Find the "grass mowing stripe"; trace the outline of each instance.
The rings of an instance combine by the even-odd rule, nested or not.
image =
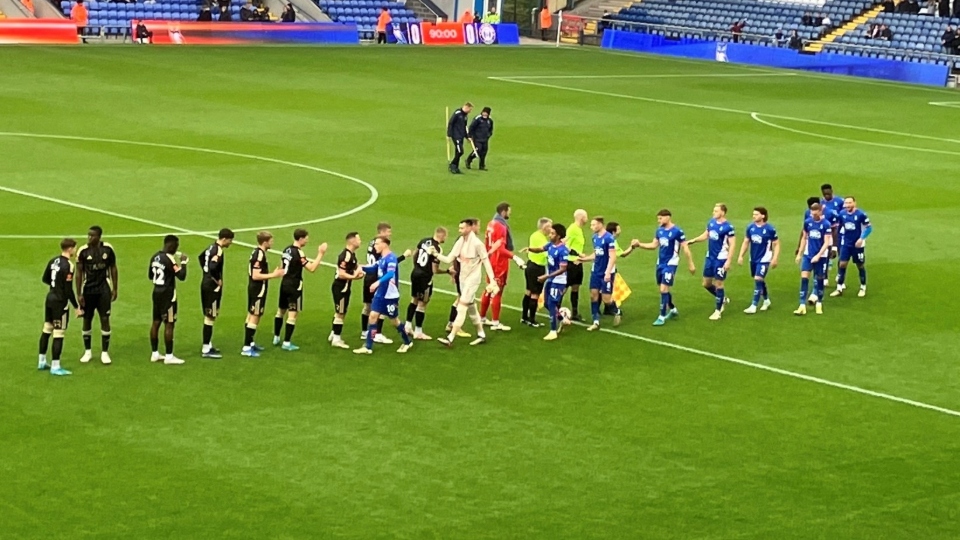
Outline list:
[[[731,357],[642,336],[605,328],[600,328],[601,332],[619,336],[704,357],[731,363],[801,380],[907,405],[960,418],[960,411],[953,410],[922,402],[808,375]],[[216,239],[215,235],[195,231],[146,219],[92,207],[43,195],[0,186],[0,190],[11,193],[111,216],[178,231],[184,233]],[[435,291],[452,296],[457,296],[454,291],[436,288]],[[235,244],[251,248],[257,246],[235,240]],[[522,311],[519,307],[508,305],[502,306],[515,311]],[[335,264],[323,262],[324,266],[335,268]],[[273,254],[280,254],[281,251],[270,249]],[[402,283],[409,285],[409,282],[401,280]]]

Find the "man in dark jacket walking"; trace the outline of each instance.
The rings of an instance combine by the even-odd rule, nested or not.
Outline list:
[[[464,153],[463,147],[464,139],[468,138],[467,123],[468,115],[474,106],[468,101],[460,108],[455,111],[448,121],[447,130],[447,137],[453,141],[454,145],[454,156],[449,165],[449,171],[454,174],[462,174],[460,167],[460,161]]]
[[[472,161],[476,158],[479,158],[479,169],[483,171],[487,170],[485,163],[488,150],[488,143],[493,134],[494,127],[494,123],[490,115],[491,111],[491,107],[484,107],[479,115],[473,121],[470,125],[468,131],[468,136],[472,142],[474,150],[467,158],[466,163],[467,168],[470,169]]]

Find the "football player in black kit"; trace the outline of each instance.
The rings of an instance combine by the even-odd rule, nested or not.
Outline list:
[[[369,322],[368,321],[374,294],[370,289],[371,285],[379,279],[375,272],[364,276],[363,297],[363,305],[361,328],[361,339],[365,340],[367,333]],[[365,266],[371,266],[376,264],[380,257],[375,248],[377,238],[380,237],[390,239],[392,235],[392,229],[389,223],[382,222],[377,225],[377,233],[368,244],[366,255],[366,262]],[[382,330],[384,319],[382,316],[378,322],[374,342],[382,344],[393,344],[392,340],[383,335]],[[412,250],[407,250],[397,257],[398,264],[402,262],[412,254]]]
[[[302,307],[303,270],[305,269],[312,273],[318,268],[327,249],[327,244],[323,243],[318,247],[317,256],[314,260],[308,260],[302,250],[307,244],[309,240],[308,232],[304,229],[296,229],[293,234],[294,240],[293,244],[284,249],[281,258],[282,269],[284,273],[281,283],[278,308],[274,323],[274,332],[273,345],[281,345],[280,330],[285,330],[281,348],[286,351],[296,351],[300,348],[290,342],[294,332],[297,316]],[[286,315],[286,328],[282,326]]]
[[[444,227],[438,227],[433,236],[420,241],[415,252],[414,266],[410,277],[412,298],[407,310],[406,323],[406,332],[418,340],[430,340],[433,339],[422,331],[425,315],[425,309],[430,300],[433,290],[433,276],[440,273],[439,261],[431,252],[431,246],[439,253],[448,233]]]
[[[80,360],[83,364],[92,360],[92,323],[95,315],[99,314],[101,334],[101,362],[106,365],[112,364],[109,351],[111,333],[110,316],[112,303],[116,301],[118,293],[118,273],[116,257],[113,247],[108,243],[102,241],[102,228],[96,225],[89,228],[87,243],[77,251],[77,258],[75,282],[77,295],[80,307],[84,312],[82,326],[84,353]]]
[[[204,323],[202,333],[202,345],[201,356],[205,358],[218,359],[222,358],[222,352],[211,345],[214,324],[219,314],[222,296],[223,276],[224,250],[231,246],[235,235],[232,230],[225,228],[219,231],[218,240],[203,251],[198,257],[198,262],[203,273],[201,281],[201,300]]]
[[[60,242],[61,254],[47,262],[41,281],[49,288],[45,301],[45,317],[39,344],[39,370],[50,370],[51,375],[62,376],[70,375],[71,372],[61,367],[60,362],[65,331],[69,320],[69,304],[75,308],[77,317],[82,316],[73,288],[74,273],[75,269],[72,259],[76,251],[76,242],[69,237]],[[48,365],[46,356],[51,334],[53,338],[52,363]]]
[[[153,321],[150,333],[152,353],[150,362],[162,362],[167,365],[175,365],[184,364],[183,360],[174,356],[174,327],[177,317],[177,307],[176,280],[182,281],[186,280],[188,257],[184,254],[178,254],[180,240],[174,235],[167,235],[164,239],[163,249],[157,252],[152,256],[148,270],[148,278],[154,285],[152,297],[153,305]],[[165,356],[159,355],[159,329],[162,322],[164,327]]]
[[[283,266],[278,266],[273,272],[269,272],[269,264],[266,255],[273,245],[273,235],[266,231],[262,231],[257,234],[257,247],[252,251],[248,265],[248,314],[245,321],[245,331],[244,344],[241,352],[241,356],[257,358],[264,349],[255,343],[255,336],[258,325],[265,309],[269,280],[283,277]]]
[[[328,338],[332,346],[344,349],[352,348],[344,342],[342,338],[343,325],[349,305],[352,289],[352,281],[364,278],[364,273],[360,268],[356,253],[362,243],[359,232],[349,232],[345,239],[346,243],[345,247],[338,257],[335,278],[331,286],[335,313],[331,333]]]

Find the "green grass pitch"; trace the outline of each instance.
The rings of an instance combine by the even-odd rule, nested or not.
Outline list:
[[[927,539],[960,537],[960,381],[957,377],[960,263],[957,109],[929,105],[957,99],[947,90],[572,49],[0,48],[0,186],[3,311],[0,328],[0,538],[494,538]],[[149,363],[150,286],[145,267],[161,239],[144,235],[300,223],[348,212],[372,198],[366,187],[332,172],[375,185],[379,198],[361,211],[310,225],[311,246],[327,240],[333,261],[347,230],[371,238],[377,221],[390,221],[398,248],[411,247],[440,223],[452,228],[465,215],[489,219],[498,201],[513,203],[513,231],[522,244],[542,215],[567,223],[578,206],[622,223],[624,238],[651,239],[657,210],[667,206],[690,237],[701,231],[715,202],[724,201],[740,234],[756,204],[767,206],[784,242],[781,264],[769,277],[773,311],[746,317],[752,283],[744,268],[736,268],[727,284],[733,303],[721,322],[708,321],[713,301],[689,273],[679,276],[674,295],[683,318],[653,329],[657,301],[653,255],[641,251],[619,267],[632,289],[620,335],[572,329],[554,343],[542,343],[543,332],[519,327],[516,311],[505,311],[513,332],[493,335],[484,348],[419,343],[404,357],[387,346],[364,358],[328,347],[331,268],[307,276],[297,354],[270,349],[258,361],[240,358],[248,247],[236,246],[227,251],[224,310],[213,340],[227,354],[222,361],[200,360],[199,276],[195,265],[181,291],[176,349],[188,364],[175,368]],[[99,223],[120,257],[120,297],[114,308],[113,366],[82,365],[78,321],[68,331],[64,363],[75,375],[59,379],[34,370],[44,291],[39,279],[45,262],[57,253],[57,235],[81,235]],[[827,299],[823,316],[793,317],[800,277],[792,258],[805,199],[824,181],[857,198],[876,226],[868,248],[869,296]],[[497,124],[487,172],[450,176],[444,168],[443,111],[466,100],[492,108]],[[439,293],[427,313],[427,333],[440,336],[451,298]],[[359,292],[355,294],[344,336],[358,346]],[[182,249],[195,258],[210,239],[182,233]],[[522,281],[514,269],[504,301],[519,306]],[[91,140],[25,137],[31,133],[153,143],[181,148]],[[273,229],[281,250],[290,240],[290,226]],[[269,310],[258,336],[263,343],[272,329]],[[704,246],[693,246],[699,268]]]

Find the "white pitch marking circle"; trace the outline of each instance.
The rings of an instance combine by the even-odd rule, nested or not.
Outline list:
[[[366,188],[371,195],[363,204],[340,213],[306,221],[233,229],[236,233],[273,229],[280,229],[332,221],[355,214],[371,206],[378,200],[379,192],[372,184],[357,178],[337,172],[305,164],[262,156],[229,151],[171,144],[106,138],[19,132],[0,132],[0,136],[41,139],[68,140],[87,142],[97,142],[178,150],[227,156],[283,165],[325,174],[353,182]],[[64,235],[0,235],[0,239],[52,239],[63,238]],[[110,234],[109,238],[134,238],[161,237],[168,233],[145,233],[141,234]],[[195,234],[202,235],[214,234],[218,231],[203,231]]]

